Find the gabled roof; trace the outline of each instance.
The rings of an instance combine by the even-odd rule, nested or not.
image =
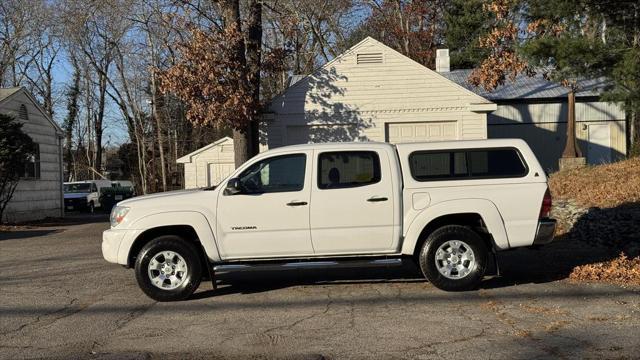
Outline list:
[[[226,142],[233,144],[233,139],[227,136],[220,139],[212,143],[194,151],[177,159],[176,162],[179,163],[188,163],[192,162],[192,157],[212,148],[212,147],[220,145]]]
[[[494,91],[488,91],[481,87],[477,87],[469,83],[467,79],[473,70],[471,69],[461,69],[440,73],[445,77],[469,90],[474,92],[483,97],[494,101],[524,99],[539,99],[566,98],[568,93],[568,89],[560,84],[546,79],[541,73],[531,77],[524,74],[520,74],[513,80],[507,79],[504,84],[499,86]],[[610,83],[604,77],[600,78],[578,80],[578,90],[576,97],[596,97],[601,95]]]
[[[289,82],[290,86],[281,93],[273,98],[270,103],[273,103],[277,101],[291,89],[304,83],[304,80],[319,73],[323,70],[329,69],[334,63],[338,62],[347,56],[357,51],[361,47],[368,44],[374,44],[378,46],[383,47],[388,51],[392,52],[408,61],[409,63],[426,72],[437,77],[471,96],[477,100],[472,103],[475,104],[491,104],[491,101],[475,92],[443,76],[442,74],[430,69],[408,57],[402,54],[390,47],[369,36],[368,36],[330,61],[320,67],[310,74],[304,75],[295,74],[290,77]]]
[[[18,87],[14,87],[12,88],[0,88],[0,102],[1,102],[17,92],[22,88]]]
[[[62,135],[63,131],[61,127],[48,115],[38,102],[29,91],[22,87],[14,87],[12,88],[0,88],[0,106],[4,102],[8,100],[17,94],[21,92],[25,94],[29,99],[33,105],[51,124],[60,135]]]

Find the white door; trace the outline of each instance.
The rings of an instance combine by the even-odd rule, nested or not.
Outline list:
[[[313,246],[316,254],[329,255],[355,254],[391,251],[393,239],[393,214],[394,194],[390,175],[389,160],[385,152],[367,151],[333,151],[327,152],[315,151],[315,160],[311,204],[311,233]]]
[[[611,162],[611,143],[610,128],[609,124],[593,124],[588,126],[588,135],[587,158],[589,164],[599,164]]]
[[[458,138],[457,133],[457,121],[442,121],[440,122],[426,122],[404,123],[387,123],[387,142],[392,143],[406,143],[415,142],[434,141],[455,140]]]
[[[207,179],[208,185],[206,186],[213,186],[217,185],[229,175],[234,171],[235,167],[233,163],[209,163],[208,166],[208,181]]]
[[[311,176],[311,151],[277,156],[256,161],[238,176],[241,191],[233,195],[220,192],[217,211],[217,226],[216,231],[223,259],[238,258],[251,258],[281,256],[301,256],[313,254],[310,235],[309,220]]]

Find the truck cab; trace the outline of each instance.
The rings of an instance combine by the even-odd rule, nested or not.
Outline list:
[[[248,266],[267,263],[290,264],[331,259],[336,262],[346,259],[396,259],[416,261],[424,274],[435,286],[445,290],[464,290],[476,287],[484,275],[493,251],[551,242],[556,222],[548,218],[550,203],[546,176],[529,147],[522,140],[509,139],[405,144],[393,145],[385,143],[338,143],[299,145],[279,148],[262,153],[241,166],[218,187],[172,193],[162,193],[120,202],[112,211],[112,228],[103,235],[103,253],[106,260],[135,268],[139,284],[146,294],[157,300],[178,300],[189,296],[197,287],[203,274],[213,272],[213,268],[230,264]]]
[[[97,209],[102,207],[100,199],[103,189],[111,187],[111,181],[107,180],[88,180],[84,181],[66,182],[63,184],[64,194],[65,210],[69,211],[78,210],[85,210],[93,213]]]

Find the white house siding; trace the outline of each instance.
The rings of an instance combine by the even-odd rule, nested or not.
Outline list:
[[[287,89],[284,93],[273,100],[269,109],[274,114],[267,119],[266,143],[270,148],[303,142],[352,141],[386,141],[389,137],[386,130],[389,124],[395,123],[456,122],[456,131],[454,139],[486,139],[486,113],[470,111],[472,104],[491,104],[489,101],[461,87],[371,38],[367,38],[311,75],[304,78]],[[358,63],[358,55],[382,54],[382,63]]]
[[[565,145],[566,135],[567,103],[558,102],[539,103],[498,104],[498,109],[488,116],[488,138],[522,138],[531,146],[545,169],[549,171],[555,171],[558,167],[558,159],[561,155]],[[598,124],[610,124],[610,138],[612,161],[623,159],[627,152],[625,114],[620,104],[594,101],[581,102],[578,98],[576,105],[576,136],[579,141],[579,146],[589,161],[588,146],[588,126]]]
[[[61,140],[56,133],[56,129],[52,124],[32,102],[28,95],[24,91],[20,91],[0,103],[0,112],[18,117],[19,109],[22,104],[26,106],[28,114],[28,121],[24,123],[22,130],[31,137],[33,141],[39,144],[40,150],[40,178],[35,180],[23,180],[19,182],[13,197],[5,211],[5,220],[12,222],[20,222],[41,219],[47,217],[59,217],[63,216],[61,167],[62,163],[62,155]]]
[[[178,162],[184,164],[184,168],[185,188],[196,188],[216,185],[227,176],[235,169],[234,162],[233,140],[229,138],[224,138],[211,145],[200,149],[179,159]]]

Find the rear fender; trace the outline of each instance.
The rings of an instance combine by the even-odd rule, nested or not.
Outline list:
[[[402,254],[407,255],[413,255],[420,238],[423,229],[433,221],[443,216],[465,213],[476,213],[481,217],[493,239],[495,248],[501,250],[510,248],[507,235],[503,220],[495,204],[488,200],[482,199],[461,199],[442,202],[426,208],[412,222],[407,230],[402,247]]]

